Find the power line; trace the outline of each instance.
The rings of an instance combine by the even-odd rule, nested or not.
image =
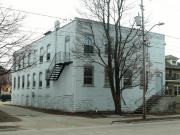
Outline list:
[[[30,14],[41,16],[52,18],[61,19],[59,20],[68,21],[72,21],[72,19],[67,19],[66,17],[66,19],[55,16],[47,15],[48,14],[43,14],[35,12],[28,11],[11,8],[5,7],[0,6],[0,8],[9,9],[7,10],[12,10],[25,13]]]

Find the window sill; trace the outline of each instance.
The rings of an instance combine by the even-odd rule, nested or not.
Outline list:
[[[42,89],[42,86],[37,87],[40,89]]]
[[[84,52],[85,57],[86,56],[90,56],[88,55],[92,56],[94,56],[97,55],[93,52],[94,53],[86,53]]]
[[[102,87],[106,88],[110,88],[110,85],[105,85]]]
[[[94,84],[84,84],[83,87],[95,87]]]

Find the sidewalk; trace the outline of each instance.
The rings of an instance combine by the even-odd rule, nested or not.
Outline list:
[[[7,113],[11,116],[21,120],[22,121],[6,122],[1,122],[0,125],[0,130],[7,130],[5,129],[12,130],[27,130],[35,129],[39,130],[44,129],[54,129],[67,128],[86,127],[103,126],[115,124],[122,124],[120,125],[131,123],[144,122],[146,121],[142,121],[142,116],[140,115],[125,115],[121,116],[117,115],[107,115],[104,117],[89,117],[82,116],[70,115],[50,114],[24,108],[15,106],[8,105],[0,103],[0,111]],[[175,114],[177,115],[160,115],[162,116],[156,115],[147,115],[147,122],[152,121],[167,120],[180,119],[180,114]]]

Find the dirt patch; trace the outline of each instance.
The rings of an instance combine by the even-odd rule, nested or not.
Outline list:
[[[4,112],[0,111],[0,122],[16,122],[21,121],[19,118],[12,116]],[[1,130],[1,126],[0,128]]]

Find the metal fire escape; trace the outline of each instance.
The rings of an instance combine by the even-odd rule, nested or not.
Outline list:
[[[67,64],[68,65],[72,63],[72,61],[70,59],[70,53],[64,52],[59,52],[57,53],[56,53],[52,60],[52,61],[48,69],[47,76],[46,74],[46,79],[49,80],[55,81],[58,80],[59,77],[63,71],[63,70]]]

